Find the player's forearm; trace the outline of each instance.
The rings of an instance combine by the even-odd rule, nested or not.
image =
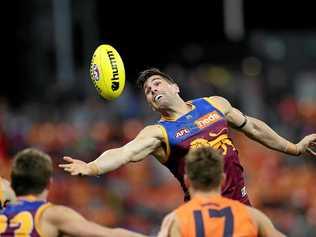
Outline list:
[[[254,118],[248,117],[248,127],[243,130],[247,136],[256,141],[270,148],[287,154],[294,155],[299,155],[299,152],[296,144],[293,143],[284,138],[279,135],[265,123],[259,120]]]
[[[154,137],[145,137],[139,136],[122,147],[105,151],[105,152],[92,162],[87,165],[90,167],[90,175],[97,175],[112,171],[131,161],[136,162],[144,159],[150,154],[161,144],[160,140]]]
[[[95,160],[89,163],[88,165],[90,168],[90,175],[98,175],[106,173],[117,169],[130,161],[129,156],[125,154],[124,153],[122,148],[118,148],[116,149],[112,149],[108,150],[103,153]]]

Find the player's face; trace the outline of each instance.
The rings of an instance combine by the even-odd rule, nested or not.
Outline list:
[[[179,89],[177,85],[169,82],[165,79],[158,75],[154,75],[150,77],[149,77],[145,83],[144,86],[144,91],[147,102],[155,109],[164,108],[168,107],[168,106],[174,97],[179,93]]]

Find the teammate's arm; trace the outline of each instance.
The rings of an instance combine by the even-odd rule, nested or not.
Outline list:
[[[88,164],[80,160],[76,160],[69,157],[63,158],[70,164],[60,164],[59,167],[61,167],[72,175],[98,175],[112,171],[131,161],[134,162],[139,161],[145,158],[156,150],[160,146],[163,139],[163,135],[161,129],[158,124],[145,127],[132,141],[119,148],[111,149],[106,151],[102,154],[95,160],[89,163]]]
[[[210,98],[213,103],[214,101],[214,105],[220,109],[224,114],[227,120],[233,128],[236,128],[241,131],[250,138],[270,148],[287,154],[294,155],[299,155],[303,153],[308,153],[316,157],[316,152],[312,150],[312,147],[316,145],[316,134],[312,134],[305,137],[299,142],[295,144],[280,136],[264,122],[258,119],[245,115],[237,109],[231,106],[231,105],[227,100],[222,97],[215,96]]]
[[[45,234],[45,236],[58,236],[61,234],[73,236],[86,237],[111,237],[115,236],[118,237],[146,237],[140,234],[129,231],[124,229],[116,228],[108,228],[87,220],[77,212],[67,207],[63,206],[53,206],[45,210],[42,217],[40,221],[40,225],[41,229]]]
[[[270,219],[262,212],[254,208],[246,206],[249,211],[251,215],[253,220],[254,220],[258,227],[258,236],[261,237],[285,237],[285,235],[284,235],[276,229]]]

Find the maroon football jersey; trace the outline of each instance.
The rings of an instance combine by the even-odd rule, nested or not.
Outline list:
[[[243,203],[250,205],[246,191],[243,173],[243,168],[239,161],[238,152],[228,134],[228,124],[222,112],[213,106],[207,98],[200,98],[189,102],[194,107],[191,111],[176,120],[166,120],[162,119],[158,122],[165,130],[166,150],[168,158],[166,162],[163,163],[174,175],[180,183],[185,193],[185,200],[189,200],[189,194],[187,189],[184,184],[184,157],[191,148],[196,148],[200,146],[209,146],[216,150],[218,150],[222,153],[224,160],[224,170],[226,177],[224,184],[222,187],[222,195],[229,198],[241,201]]]

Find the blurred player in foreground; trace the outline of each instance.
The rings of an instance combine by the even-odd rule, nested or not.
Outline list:
[[[9,181],[5,179],[0,177],[0,210],[4,207],[9,203],[15,202],[16,197],[15,196],[14,192],[11,187]]]
[[[18,201],[13,204],[9,203],[0,213],[0,237],[21,236],[40,237],[38,236],[54,237],[66,235],[88,237],[96,236],[113,237],[139,237],[144,236],[122,229],[115,229],[107,228],[89,221],[73,210],[67,207],[58,205],[54,205],[46,201],[48,190],[51,180],[53,169],[51,158],[46,154],[38,150],[30,148],[19,152],[14,159],[11,173],[12,187],[16,194]]]
[[[147,126],[130,142],[119,148],[107,150],[95,160],[89,163],[67,157],[63,157],[69,164],[59,165],[72,175],[100,175],[114,170],[129,162],[140,161],[152,154],[173,173],[180,183],[185,193],[185,199],[189,200],[189,194],[184,184],[184,157],[190,149],[206,145],[220,151],[224,158],[224,170],[226,177],[222,190],[222,195],[226,197],[241,201],[243,203],[250,205],[244,182],[243,168],[240,163],[237,151],[228,133],[230,127],[238,129],[252,139],[271,149],[295,156],[310,154],[316,158],[316,152],[312,150],[312,146],[316,145],[316,134],[312,134],[303,138],[299,143],[295,144],[280,136],[262,121],[245,115],[235,108],[225,98],[216,96],[196,99],[186,102],[179,95],[180,89],[173,79],[168,75],[156,69],[148,69],[140,74],[138,85],[143,88],[147,102],[153,109],[161,114],[161,118],[156,125]]]
[[[191,195],[192,199],[175,210],[165,217],[158,237],[219,237],[246,236],[253,237],[257,236],[276,237],[280,237],[285,236],[275,229],[272,223],[267,216],[260,211],[256,209],[243,204],[237,201],[225,198],[220,195],[220,185],[224,178],[223,167],[223,163],[221,155],[210,148],[206,147],[202,147],[190,151],[185,158],[186,167],[185,182]]]

